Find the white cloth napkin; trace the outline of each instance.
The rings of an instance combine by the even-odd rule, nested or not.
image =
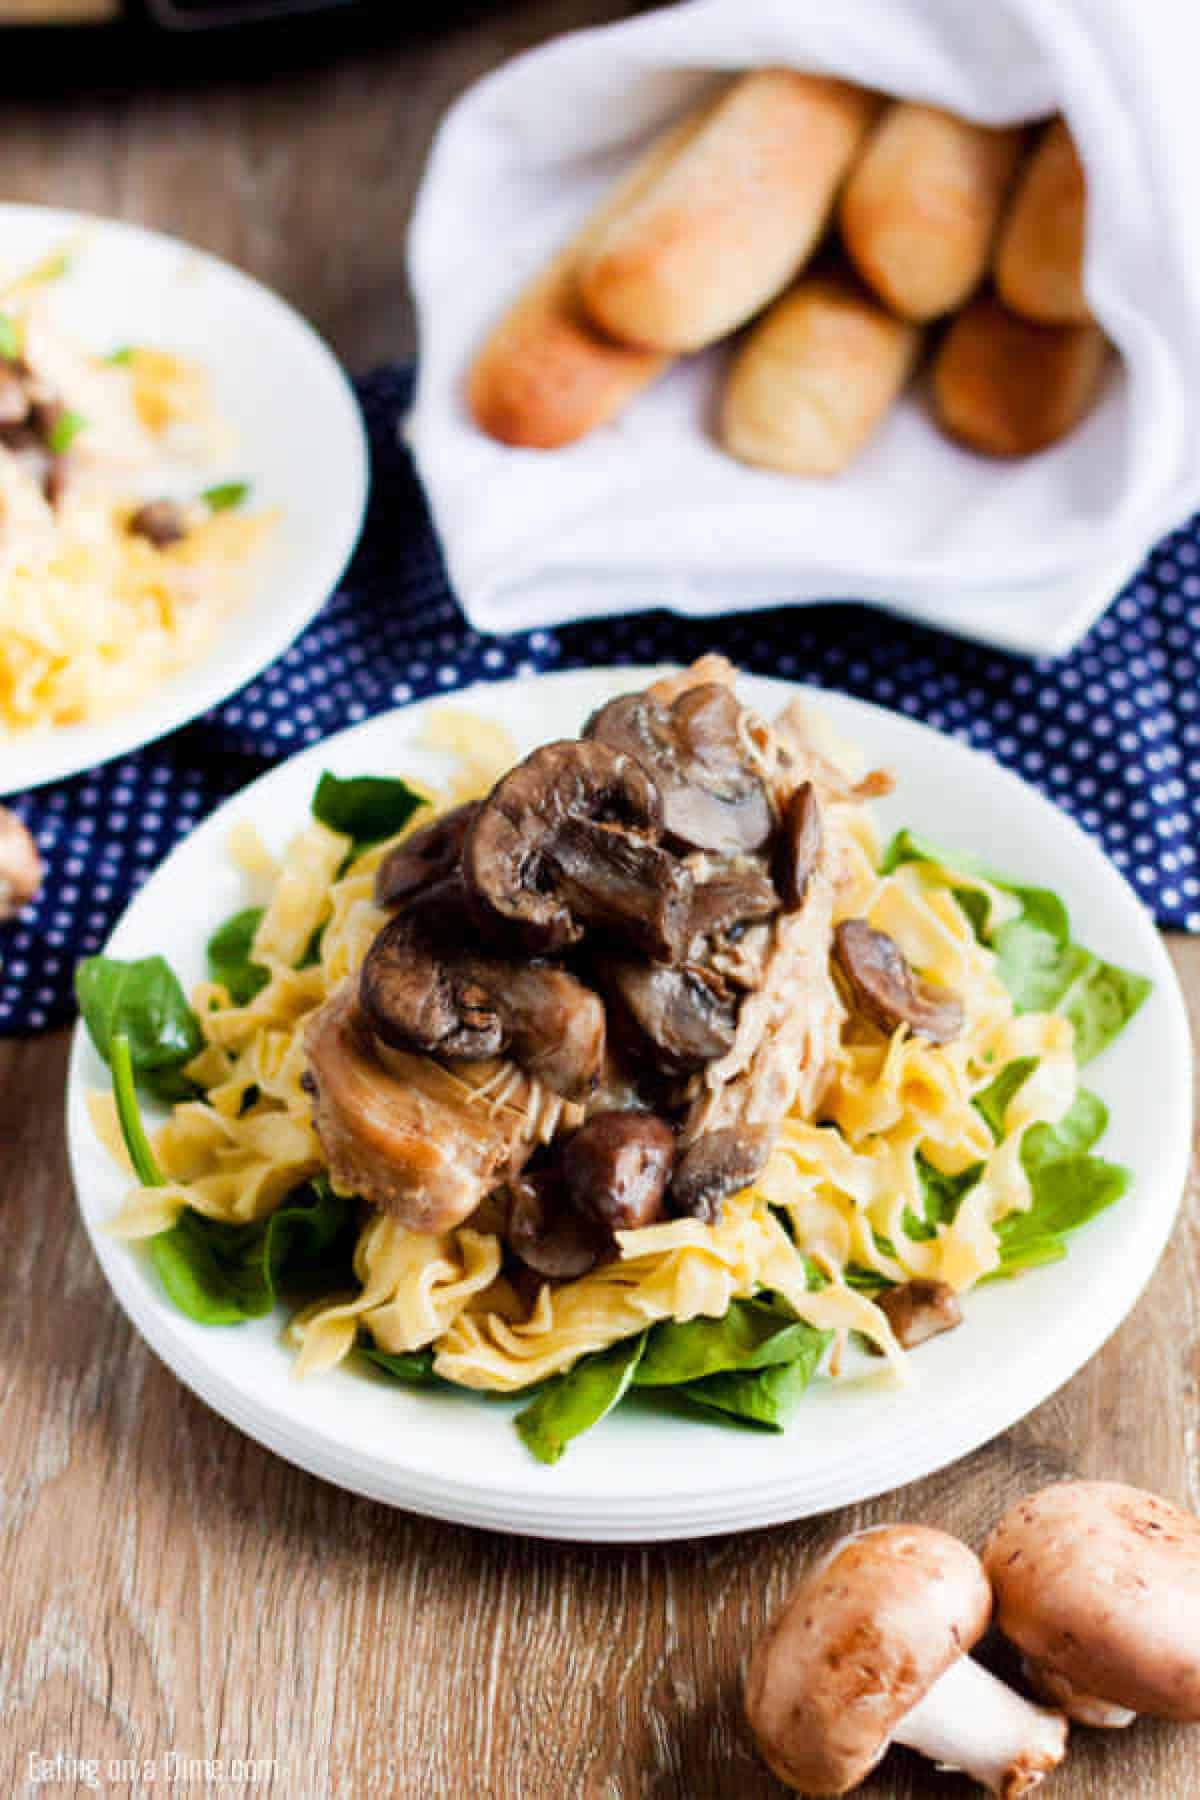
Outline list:
[[[1050,654],[1076,641],[1155,538],[1200,503],[1200,9],[1175,0],[691,0],[620,25],[573,34],[523,56],[472,88],[448,113],[433,148],[409,239],[420,343],[417,393],[408,428],[457,594],[475,626],[498,632],[662,605],[697,615],[809,598],[867,598],[991,641]],[[1096,314],[1121,353],[1098,407],[1068,439],[1043,454],[1008,465],[955,448],[934,429],[918,392],[901,402],[868,452],[839,479],[813,482],[746,468],[722,453],[707,430],[722,350],[681,362],[612,425],[564,451],[536,452],[499,447],[474,428],[462,402],[464,371],[491,324],[649,139],[712,84],[713,72],[778,63],[837,75],[996,125],[1065,112],[1088,170],[1087,290]]]

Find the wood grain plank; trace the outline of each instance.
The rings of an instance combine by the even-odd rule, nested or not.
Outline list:
[[[1153,1284],[1118,1335],[1068,1386],[1009,1433],[958,1464],[893,1496],[817,1521],[692,1544],[621,1547],[556,1545],[507,1539],[404,1516],[316,1482],[240,1436],[177,1384],[134,1336],[110,1296],[74,1214],[60,1119],[67,1040],[63,1034],[0,1048],[0,1793],[88,1792],[78,1781],[31,1787],[28,1755],[97,1758],[106,1793],[165,1791],[166,1758],[254,1758],[272,1766],[254,1786],[199,1775],[171,1783],[175,1795],[498,1797],[502,1800],[777,1800],[782,1791],[754,1756],[741,1719],[740,1689],[749,1648],[806,1560],[848,1527],[903,1516],[940,1524],[977,1543],[1006,1504],[1038,1482],[1072,1470],[1134,1479],[1200,1509],[1200,1205],[1195,1186]],[[439,34],[310,70],[193,91],[6,101],[0,132],[3,194],[118,214],[179,233],[247,267],[298,304],[357,369],[414,347],[403,269],[403,229],[434,122],[466,81],[550,32],[631,11],[621,0],[528,0],[485,10]],[[1083,1732],[1050,1793],[1065,1800],[1187,1800],[1200,1793],[1197,1737],[1145,1721],[1115,1737]],[[897,1754],[863,1791],[890,1800],[966,1796],[966,1785]],[[1171,945],[1200,1031],[1200,943]],[[107,1782],[108,1758],[153,1759],[157,1783]]]

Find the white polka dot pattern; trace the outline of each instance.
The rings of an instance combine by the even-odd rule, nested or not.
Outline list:
[[[468,683],[558,668],[688,659],[716,647],[749,669],[838,689],[912,715],[993,755],[1051,796],[1099,840],[1163,925],[1200,933],[1200,516],[1165,540],[1082,644],[1066,658],[1031,663],[857,606],[784,607],[717,621],[691,621],[653,612],[488,640],[466,626],[452,598],[413,471],[394,428],[411,391],[408,370],[374,374],[359,389],[372,436],[374,492],[362,543],[342,587],[284,656],[223,706],[160,743],[76,779],[11,800],[37,837],[48,871],[38,905],[0,932],[0,1034],[42,1030],[70,1015],[73,964],[100,945],[133,893],[167,851],[216,803],[278,760],[374,713]]]

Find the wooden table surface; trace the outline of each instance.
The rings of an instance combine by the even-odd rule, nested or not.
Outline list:
[[[740,1718],[740,1682],[748,1648],[808,1555],[850,1526],[902,1517],[940,1524],[978,1544],[996,1514],[1024,1490],[1069,1471],[1135,1480],[1200,1510],[1200,1210],[1194,1189],[1151,1287],[1119,1334],[1062,1392],[1002,1438],[936,1477],[853,1512],[739,1537],[645,1548],[564,1546],[506,1539],[404,1516],[319,1483],[246,1440],[189,1395],[137,1340],[106,1288],[75,1216],[61,1131],[66,1034],[0,1046],[0,1346],[0,1791],[281,1795],[625,1800],[749,1800],[783,1793],[752,1755]],[[157,94],[6,103],[0,116],[0,198],[46,201],[128,216],[184,235],[252,270],[308,313],[355,369],[409,351],[413,338],[403,273],[404,222],[424,151],[439,113],[469,79],[552,31],[630,11],[617,0],[537,0],[476,15],[471,23],[279,79]],[[1080,1733],[1053,1795],[1178,1800],[1200,1795],[1200,1734],[1144,1721],[1125,1734]],[[865,1790],[877,1797],[966,1793],[966,1785],[897,1754]],[[1200,942],[1170,946],[1200,1029]],[[112,1758],[148,1765],[147,1780],[110,1777]]]

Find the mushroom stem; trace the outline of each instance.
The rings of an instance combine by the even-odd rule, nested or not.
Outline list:
[[[893,1741],[904,1744],[938,1764],[964,1772],[992,1792],[1012,1800],[1034,1788],[1065,1754],[1068,1725],[1062,1716],[1028,1702],[967,1655],[955,1661],[893,1730]]]

